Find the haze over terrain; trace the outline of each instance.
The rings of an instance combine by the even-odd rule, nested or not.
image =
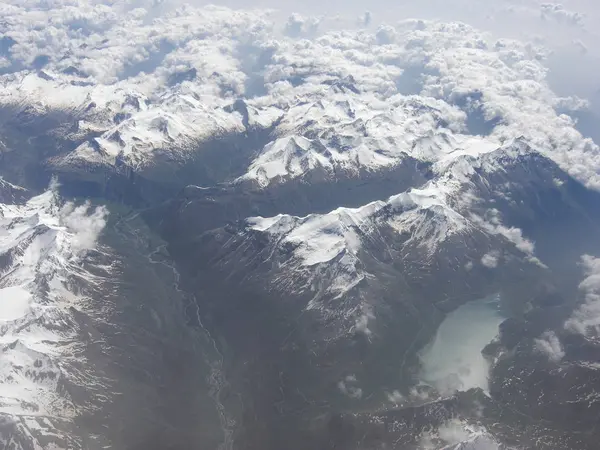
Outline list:
[[[588,0],[553,3],[532,0],[383,2],[289,2],[228,0],[219,6],[175,1],[9,0],[0,4],[0,448],[15,450],[98,449],[343,450],[410,449],[596,449],[600,382],[600,95],[598,33],[600,6]]]

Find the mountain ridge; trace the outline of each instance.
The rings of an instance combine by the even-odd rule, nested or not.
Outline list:
[[[412,448],[594,448],[598,436],[584,412],[597,378],[594,318],[581,319],[596,310],[595,257],[600,255],[597,220],[600,216],[598,147],[576,131],[574,120],[557,107],[578,100],[558,98],[547,85],[543,51],[535,45],[493,38],[464,24],[410,20],[377,29],[320,30],[317,23],[294,16],[282,34],[267,12],[185,6],[155,18],[149,10],[118,3],[91,9],[73,22],[71,5],[58,1],[51,14],[35,1],[30,10],[11,4],[0,61],[0,287],[9,303],[0,309],[3,360],[0,364],[0,439],[19,450],[50,450],[54,447],[146,449],[297,450]],[[482,350],[489,364],[489,393],[477,388],[447,392],[423,379],[421,357],[447,316],[461,306],[497,295],[503,318],[496,338]],[[33,62],[22,58],[26,48],[38,52],[31,11],[68,39],[52,39]],[[8,390],[18,388],[22,404]],[[523,396],[529,382],[537,385]]]

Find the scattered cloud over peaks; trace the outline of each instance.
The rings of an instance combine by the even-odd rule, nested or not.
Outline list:
[[[79,251],[89,250],[94,247],[99,236],[106,224],[107,209],[102,206],[93,208],[89,202],[77,206],[71,202],[67,202],[60,210],[60,223],[64,225],[73,235],[72,245]]]
[[[600,259],[589,255],[582,255],[582,264],[586,277],[581,283],[579,287],[584,296],[584,303],[577,309],[566,323],[565,328],[571,331],[590,336],[597,336],[600,332]]]
[[[564,357],[565,353],[561,343],[557,335],[554,332],[550,331],[545,333],[537,339],[535,339],[536,348],[542,353],[546,355],[550,361],[558,362]]]

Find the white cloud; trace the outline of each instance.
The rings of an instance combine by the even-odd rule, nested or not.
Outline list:
[[[70,233],[72,233],[72,246],[76,252],[79,252],[91,249],[95,246],[97,240],[100,234],[106,225],[106,217],[108,213],[107,209],[103,205],[93,209],[89,201],[81,205],[77,206],[71,202],[66,203],[60,210],[59,215],[61,225],[66,226]]]
[[[318,18],[312,17],[306,18],[299,14],[295,13],[290,15],[284,29],[285,34],[293,38],[306,37],[312,37],[317,33],[320,21]]]
[[[557,335],[554,332],[550,331],[545,333],[534,341],[536,346],[537,350],[546,355],[550,361],[557,362],[561,360],[564,357],[565,353],[561,343]]]
[[[590,107],[590,103],[588,100],[580,98],[577,96],[569,96],[567,97],[558,97],[554,99],[554,106],[557,111],[566,111],[571,112],[585,110]]]
[[[500,254],[496,251],[492,251],[487,253],[482,256],[481,261],[482,265],[490,269],[495,268],[498,266],[499,258]]]
[[[490,233],[502,235],[509,241],[515,245],[517,249],[528,255],[532,256],[535,248],[535,244],[523,236],[521,229],[514,227],[507,227],[501,223],[500,213],[497,209],[493,208],[487,211],[484,219],[474,216],[471,219],[480,225]]]
[[[394,390],[394,391],[386,393],[386,395],[389,401],[395,404],[399,404],[404,403],[406,399],[404,395],[399,391],[398,390]]]
[[[362,397],[363,393],[362,389],[357,386],[357,379],[355,375],[348,375],[342,380],[338,381],[338,389],[345,395],[351,398],[355,399],[359,399]]]
[[[586,276],[579,287],[584,296],[584,303],[573,313],[571,317],[565,324],[565,328],[573,332],[591,336],[597,336],[600,332],[600,259],[589,255],[583,255],[581,259]]]
[[[423,387],[425,386],[422,385],[417,385],[419,386],[412,387],[409,392],[409,397],[412,401],[423,402],[430,400],[431,396],[429,390]]]
[[[584,15],[578,12],[569,10],[565,8],[562,4],[550,3],[544,3],[540,5],[542,19],[551,18],[560,22],[566,23],[574,25],[582,25],[584,20]]]
[[[354,329],[355,332],[363,334],[368,338],[372,335],[372,331],[370,330],[368,325],[370,320],[374,319],[374,315],[368,311],[358,317],[355,322]]]

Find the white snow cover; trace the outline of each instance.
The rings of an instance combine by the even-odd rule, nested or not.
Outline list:
[[[267,234],[273,248],[270,259],[277,249],[286,251],[285,274],[273,281],[286,284],[289,277],[299,277],[304,286],[316,293],[305,308],[319,310],[324,316],[341,314],[324,300],[329,297],[340,298],[351,291],[364,280],[368,280],[371,276],[360,262],[367,240],[376,239],[383,228],[397,233],[406,249],[417,249],[424,263],[433,262],[441,246],[454,237],[471,235],[475,232],[498,237],[513,245],[528,260],[539,263],[534,254],[534,245],[523,236],[520,229],[503,226],[498,210],[492,210],[484,217],[474,214],[471,209],[473,199],[468,190],[475,169],[490,171],[502,170],[502,161],[507,155],[514,157],[530,150],[517,139],[498,149],[494,147],[478,147],[472,152],[459,151],[447,155],[434,166],[436,176],[420,188],[414,188],[383,201],[375,201],[358,208],[339,207],[326,214],[313,214],[303,217],[282,214],[272,217],[253,217],[245,219],[248,230]],[[358,303],[344,311],[344,318],[353,324],[346,330],[351,333],[360,332],[370,339],[371,335],[370,323],[377,319],[370,303],[359,299]],[[493,269],[499,264],[500,252],[493,251],[480,254],[480,265]],[[318,277],[325,277],[328,281],[325,287]]]
[[[358,267],[358,254],[362,247],[362,238],[371,236],[377,227],[386,224],[400,234],[406,233],[409,237],[405,245],[414,245],[420,248],[426,258],[434,255],[436,248],[449,237],[455,234],[465,232],[470,225],[468,220],[446,204],[446,194],[432,181],[424,189],[413,189],[405,193],[393,196],[386,201],[375,201],[359,208],[340,207],[326,214],[312,214],[305,217],[296,217],[288,215],[279,215],[271,218],[253,217],[246,220],[249,229],[270,234],[278,246],[290,246],[293,250],[293,256],[298,265],[298,269],[310,274],[321,267],[326,268],[336,267],[336,275],[326,291],[340,296],[350,290],[369,275]],[[362,330],[368,335],[368,320],[373,317],[369,311],[365,309],[357,320],[356,330]],[[308,305],[309,309],[318,307],[316,303],[312,302]],[[434,213],[435,219],[428,218],[427,212]]]
[[[600,188],[600,152],[595,144],[575,130],[573,119],[556,111],[560,107],[578,100],[561,98],[548,88],[544,48],[507,39],[497,39],[461,23],[408,20],[374,29],[321,30],[319,19],[294,15],[281,25],[269,11],[237,11],[222,7],[164,6],[165,2],[73,0],[4,0],[0,5],[2,28],[0,63],[0,106],[45,115],[57,110],[69,114],[68,133],[83,142],[60,164],[125,162],[136,169],[152,166],[160,154],[178,162],[189,158],[197,143],[228,133],[245,133],[247,127],[274,128],[269,140],[235,182],[248,182],[260,189],[310,175],[335,178],[391,168],[408,156],[433,163],[437,179],[426,186],[357,208],[339,208],[327,214],[247,219],[250,229],[270,234],[293,249],[293,260],[307,273],[325,266],[337,271],[327,290],[340,296],[369,276],[357,266],[362,237],[381,220],[430,256],[444,240],[473,226],[505,237],[527,255],[535,250],[517,229],[506,229],[492,211],[489,218],[464,217],[456,206],[458,189],[474,167],[464,156],[478,157],[522,138],[588,186]],[[0,275],[0,414],[11,414],[26,423],[29,417],[71,416],[77,413],[67,397],[57,392],[57,378],[66,375],[74,330],[68,307],[81,307],[86,299],[70,289],[70,275],[94,281],[79,263],[104,227],[105,210],[71,205],[58,207],[53,189],[21,206],[0,204],[0,255],[11,254],[9,266]],[[586,258],[589,275],[582,285],[587,301],[567,325],[582,332],[598,331],[597,261]],[[581,26],[582,16],[560,5],[543,3],[537,9],[545,19]],[[368,334],[372,311],[360,309],[353,329]],[[450,443],[456,450],[488,439],[477,434]],[[492,269],[498,262],[497,254],[485,254],[480,262]],[[230,108],[237,99],[243,99],[249,117]]]
[[[44,420],[69,419],[79,413],[61,384],[67,378],[71,382],[92,384],[96,381],[90,375],[71,371],[69,362],[84,363],[86,359],[78,350],[80,344],[75,340],[78,330],[70,308],[85,308],[86,296],[73,285],[75,279],[93,283],[97,281],[83,266],[86,252],[95,247],[97,239],[105,224],[106,211],[102,208],[92,208],[88,203],[78,206],[68,203],[61,207],[53,184],[45,193],[30,199],[25,205],[0,204],[0,257],[3,262],[0,273],[0,417],[12,421],[26,433],[39,428]],[[0,431],[0,444],[4,437]]]
[[[465,219],[445,205],[440,197],[436,196],[435,187],[431,186],[422,190],[416,189],[390,198],[387,202],[377,201],[359,208],[339,208],[327,214],[314,214],[301,218],[285,215],[281,215],[271,218],[254,217],[246,220],[250,228],[283,237],[281,243],[290,243],[295,245],[295,255],[307,266],[328,262],[343,254],[355,255],[361,247],[360,234],[368,234],[375,221],[384,220],[399,232],[411,231],[415,243],[431,251],[449,235],[459,232],[467,226]],[[425,226],[421,212],[429,209],[434,210],[446,219],[445,225],[435,230],[433,235],[420,228]],[[397,212],[391,219],[379,217],[378,213],[385,207]]]
[[[253,217],[247,219],[248,228],[276,236],[280,244],[292,244],[294,254],[303,265],[308,267],[331,261],[343,255],[346,263],[350,263],[361,248],[361,236],[366,235],[378,224],[384,222],[400,234],[406,233],[410,236],[407,243],[419,246],[427,257],[433,255],[438,246],[451,236],[476,227],[487,233],[502,236],[514,244],[517,249],[527,255],[533,255],[534,245],[523,237],[520,229],[504,227],[497,210],[490,210],[487,218],[468,213],[468,207],[472,199],[462,190],[468,183],[475,166],[489,171],[500,170],[501,163],[495,160],[507,154],[518,154],[521,142],[513,141],[497,151],[494,157],[484,163],[478,160],[467,163],[463,157],[485,155],[499,147],[480,145],[448,153],[435,165],[436,177],[421,188],[414,188],[383,201],[375,201],[358,208],[340,207],[326,214],[312,214],[305,217],[298,217],[281,214],[271,218]],[[497,262],[493,254],[484,254],[481,259],[484,265],[491,267]],[[426,211],[432,213],[433,219],[425,216]],[[391,213],[383,214],[384,210]]]
[[[279,139],[267,145],[264,150],[250,166],[247,174],[241,177],[240,180],[248,179],[256,180],[261,187],[267,186],[273,179],[280,178],[295,178],[315,169],[320,166],[331,173],[333,168],[328,158],[322,154],[326,149],[301,136],[291,136]]]
[[[160,99],[161,104],[136,112],[119,124],[111,127],[99,137],[92,139],[93,143],[85,142],[76,149],[70,157],[83,159],[97,157],[97,151],[92,147],[96,146],[102,149],[102,159],[110,164],[114,164],[117,157],[126,162],[136,170],[151,163],[153,153],[157,150],[170,150],[174,155],[187,156],[186,150],[195,143],[229,132],[243,131],[240,115],[227,113],[222,109],[211,107],[187,95]],[[90,128],[103,128],[90,123]]]
[[[357,267],[357,253],[361,247],[360,234],[367,233],[372,226],[375,213],[385,206],[386,202],[374,202],[360,208],[339,208],[328,214],[314,214],[302,218],[286,215],[279,215],[273,218],[253,217],[247,219],[248,228],[269,234],[280,245],[290,245],[294,248],[293,255],[296,267],[288,268],[292,272],[305,273],[309,279],[321,269],[325,271],[332,269],[336,274],[331,284],[326,287],[327,292],[340,296],[352,289],[368,275]],[[316,299],[307,305],[307,309],[322,308]]]
[[[279,215],[273,218],[252,217],[246,220],[250,228],[285,237],[281,243],[290,243],[296,246],[295,254],[308,266],[327,262],[344,253],[354,256],[360,247],[360,241],[357,232],[361,230],[368,231],[369,222],[374,219],[373,215],[387,204],[379,201],[356,209],[348,208],[338,208],[330,213],[321,215],[315,214],[300,218],[287,215]]]
[[[260,188],[317,171],[324,175],[377,170],[397,164],[406,153],[428,161],[443,161],[447,154],[481,152],[521,136],[560,164],[569,173],[591,186],[600,186],[600,152],[595,144],[575,130],[573,119],[555,112],[560,105],[577,103],[577,99],[557,97],[547,86],[544,48],[507,39],[495,39],[464,24],[409,20],[375,29],[322,30],[317,19],[294,16],[282,25],[270,11],[236,11],[214,5],[200,8],[136,2],[54,1],[51,6],[44,0],[9,0],[0,6],[3,21],[3,53],[0,65],[0,104],[32,108],[42,114],[57,109],[70,112],[78,126],[72,133],[85,139],[92,130],[101,137],[90,137],[63,163],[88,161],[112,164],[117,157],[135,167],[147,167],[164,149],[175,161],[187,158],[196,146],[189,144],[224,133],[244,133],[244,125],[266,127],[278,121],[271,141],[259,153],[239,181],[250,180]],[[570,21],[568,9],[550,7],[540,10],[545,17]],[[249,111],[246,120],[229,106],[242,97]]]
[[[461,442],[457,444],[444,447],[442,450],[499,450],[501,447],[494,439],[487,435],[483,434],[478,434],[466,440]]]
[[[314,104],[290,107],[276,131],[284,136],[267,145],[252,163],[247,173],[237,181],[255,180],[261,188],[276,180],[284,181],[300,177],[318,169],[331,178],[337,173],[359,176],[360,171],[374,171],[399,164],[407,155],[425,161],[445,161],[460,155],[476,155],[496,149],[499,145],[497,141],[463,134],[459,132],[464,116],[462,112],[444,102],[425,97],[396,95],[387,99],[387,103],[350,93],[339,94],[332,92],[329,97],[320,100]],[[449,128],[440,124],[444,121],[456,123]],[[314,137],[310,139],[302,136],[301,132]]]
[[[470,424],[457,419],[453,419],[446,422],[436,429],[428,432],[423,433],[419,444],[420,448],[434,450],[497,450],[501,447],[486,430],[482,427]]]

